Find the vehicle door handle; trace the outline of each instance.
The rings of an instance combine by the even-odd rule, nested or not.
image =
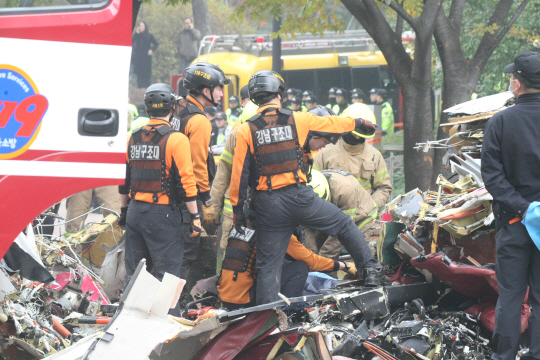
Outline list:
[[[119,123],[119,114],[117,110],[113,109],[83,108],[81,108],[78,113],[78,131],[80,135],[87,136],[105,136],[112,137],[118,135]]]

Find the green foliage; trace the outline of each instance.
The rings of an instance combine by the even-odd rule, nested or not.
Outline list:
[[[516,22],[509,32],[503,39],[499,46],[495,50],[489,60],[484,71],[481,76],[480,83],[478,88],[482,91],[482,96],[496,93],[507,90],[509,79],[509,75],[502,72],[502,68],[507,64],[512,63],[516,55],[520,52],[526,50],[539,51],[540,33],[540,2],[531,1]],[[465,28],[462,32],[462,46],[466,57],[472,56],[470,49],[466,45],[474,42],[479,36],[470,31],[465,34]],[[465,14],[468,18],[473,17],[470,12]],[[516,3],[512,10],[515,10]]]
[[[282,23],[280,31],[272,36],[280,36],[296,38],[296,33],[304,34],[310,32],[315,35],[320,35],[326,31],[342,32],[346,25],[341,15],[334,7],[338,5],[339,1],[311,0],[290,0],[286,1],[280,0],[272,1],[246,0],[242,5],[238,7],[230,18],[232,22],[237,23],[243,20],[245,14],[256,23],[263,24],[270,22],[271,18],[282,17]]]
[[[530,50],[537,51],[540,46],[540,2],[531,1],[517,20],[514,25],[495,50],[489,59],[480,80],[477,90],[481,91],[481,96],[489,95],[507,90],[509,75],[502,72],[504,65],[511,63],[517,54],[524,50]],[[470,1],[466,3],[463,18],[463,23],[460,40],[461,48],[466,59],[473,58],[483,36],[487,32],[494,34],[505,24],[495,24],[488,26],[489,20],[497,2],[493,0],[485,1]],[[433,87],[437,88],[442,86],[443,77],[437,52],[435,50],[434,55]],[[513,6],[506,20],[510,19],[521,2],[517,1]]]
[[[169,83],[171,75],[179,72],[180,60],[177,50],[177,35],[183,28],[183,18],[192,16],[191,4],[184,5],[176,1],[177,5],[171,5],[172,1],[162,1],[146,2],[142,4],[138,16],[137,21],[145,21],[148,25],[150,31],[155,37],[159,44],[158,48],[153,55],[152,74],[152,83],[160,82]],[[234,24],[228,20],[234,9],[223,2],[219,0],[208,0],[208,6],[212,23],[212,29],[216,30],[216,35],[235,34],[249,34],[255,31],[254,27],[247,21],[240,21]]]

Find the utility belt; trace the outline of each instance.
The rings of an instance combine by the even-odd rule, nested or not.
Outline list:
[[[307,184],[303,182],[299,182],[297,183],[288,185],[277,189],[267,190],[256,190],[256,194],[260,192],[278,192],[287,190],[293,188],[297,188],[303,186],[307,186]]]

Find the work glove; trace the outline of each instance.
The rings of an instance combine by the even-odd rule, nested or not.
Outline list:
[[[355,129],[354,131],[366,136],[372,136],[376,131],[376,126],[372,123],[369,121],[364,119],[358,118],[359,119],[355,119]]]
[[[237,232],[243,235],[245,235],[245,231],[244,231],[243,227],[247,227],[247,220],[245,215],[242,211],[241,213],[234,213],[233,223]]]
[[[199,213],[190,214],[191,218],[190,231],[190,237],[195,237],[200,234],[202,228],[201,221],[201,214]]]
[[[121,211],[120,216],[118,221],[118,225],[122,227],[123,229],[126,225],[127,213],[128,207],[121,207]]]
[[[354,263],[355,262],[344,262],[345,266],[345,267],[344,271],[354,276],[356,275],[357,271],[356,267]]]
[[[216,217],[216,212],[211,199],[209,199],[204,203],[202,205],[203,215],[203,221],[205,225],[211,225],[215,223]]]

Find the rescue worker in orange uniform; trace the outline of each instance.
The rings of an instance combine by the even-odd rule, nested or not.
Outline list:
[[[256,246],[254,237],[247,244],[244,237],[239,235],[233,231],[232,236],[229,240],[217,289],[223,305],[230,311],[240,308],[255,306],[255,282],[257,270],[255,263]],[[354,274],[356,270],[346,262],[333,260],[316,255],[299,242],[294,234],[289,241],[286,254],[288,255],[284,261],[282,267],[280,293],[289,298],[301,296],[309,271],[330,272],[340,270],[348,271]],[[241,262],[237,261],[242,258]]]
[[[336,116],[319,117],[310,113],[296,112],[281,108],[281,101],[286,85],[280,74],[265,69],[254,74],[249,81],[250,99],[259,106],[258,113],[241,126],[236,134],[236,142],[230,191],[231,203],[233,207],[235,229],[241,234],[248,222],[243,209],[248,187],[254,190],[254,200],[252,206],[255,214],[257,235],[257,305],[278,300],[282,265],[289,241],[295,227],[301,225],[338,237],[353,259],[358,270],[364,271],[367,285],[388,284],[389,280],[384,274],[380,263],[374,259],[360,231],[355,225],[351,218],[334,205],[320,198],[306,185],[309,168],[305,161],[305,154],[326,146],[329,142],[325,135],[339,135],[355,130],[364,133],[375,133],[375,126],[365,120]]]
[[[197,189],[191,161],[191,152],[188,138],[179,132],[172,129],[170,122],[176,103],[176,97],[171,86],[157,83],[147,88],[144,101],[147,111],[151,118],[148,124],[141,128],[134,130],[128,143],[127,155],[126,178],[124,185],[119,186],[122,209],[121,221],[126,220],[126,253],[125,257],[127,286],[141,258],[146,258],[148,270],[160,281],[166,272],[180,277],[185,242],[187,238],[184,233],[180,204],[185,204],[189,212],[187,216],[190,224],[190,237],[196,237],[201,231],[201,215],[196,208]],[[180,312],[178,306],[171,314],[179,316]],[[128,206],[128,196],[131,200]]]
[[[223,95],[223,87],[233,81],[226,77],[221,69],[215,65],[206,63],[195,63],[186,68],[184,72],[183,87],[189,90],[189,95],[179,100],[175,112],[176,116],[179,120],[179,129],[189,140],[194,172],[198,190],[198,202],[199,212],[203,213],[202,224],[212,224],[216,221],[219,221],[212,203],[210,192],[210,185],[215,175],[215,167],[214,158],[209,149],[212,127],[210,122],[203,113],[205,106],[217,106]],[[191,266],[197,257],[200,241],[200,235],[189,239],[185,247],[183,265],[181,277],[187,280]],[[184,207],[182,210],[185,215],[188,210]]]

